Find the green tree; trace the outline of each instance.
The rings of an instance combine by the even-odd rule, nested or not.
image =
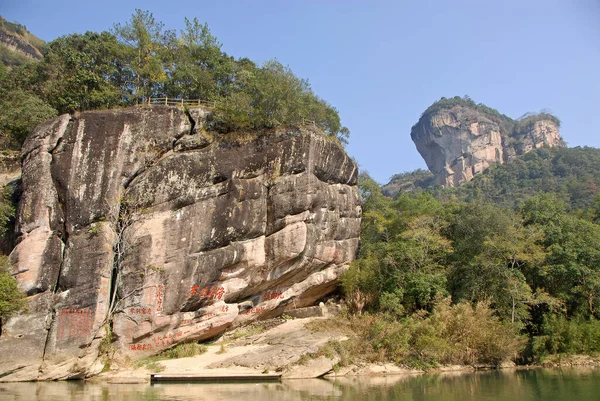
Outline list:
[[[352,309],[360,313],[365,307],[378,297],[382,287],[379,260],[383,255],[378,245],[389,240],[392,234],[388,227],[397,213],[392,207],[392,201],[383,195],[378,184],[365,172],[360,172],[358,179],[358,184],[363,206],[363,213],[361,221],[361,246],[359,250],[359,258],[353,262],[347,273],[342,276],[342,286]],[[389,302],[399,304],[400,300],[389,298]]]
[[[311,89],[308,81],[296,77],[290,69],[284,66],[276,60],[272,60],[266,63],[260,68],[256,68],[244,60],[240,60],[235,70],[230,92],[225,96],[220,97],[212,117],[212,124],[213,128],[222,132],[234,131],[244,129],[259,129],[272,128],[284,125],[299,125],[311,120],[331,137],[335,137],[341,144],[346,144],[350,133],[347,128],[341,126],[337,110],[314,94]]]
[[[363,175],[359,181],[364,209],[361,230],[361,246],[358,260],[352,265],[348,274],[343,280],[344,289],[349,293],[358,290],[368,295],[364,298],[379,304],[379,308],[396,314],[409,313],[422,309],[431,311],[437,300],[447,296],[445,263],[452,249],[450,242],[442,233],[446,225],[446,221],[443,216],[443,206],[429,195],[404,195],[394,202],[382,195],[379,187],[370,177]],[[356,280],[369,280],[361,283]]]
[[[549,253],[547,261],[549,269],[546,275],[548,288],[551,289],[551,294],[567,301],[570,308],[571,313],[579,312],[594,318],[600,317],[599,309],[600,305],[600,226],[573,216],[565,215],[559,225],[549,228],[547,233],[548,249]]]
[[[132,72],[133,79],[130,83],[132,95],[136,99],[136,103],[145,101],[153,95],[158,93],[162,94],[160,86],[168,78],[163,65],[163,59],[167,57],[166,53],[169,49],[170,41],[173,36],[171,31],[163,32],[164,24],[155,20],[151,12],[137,9],[126,24],[114,24],[113,32],[117,39],[128,46],[129,50],[127,57],[127,63]]]
[[[174,56],[173,69],[167,83],[167,92],[170,97],[178,97],[208,100],[213,100],[220,96],[230,95],[230,87],[233,81],[235,66],[235,62],[221,51],[221,43],[211,34],[207,24],[202,24],[195,18],[191,21],[186,18],[185,22],[186,28],[182,31],[177,43],[177,49]]]
[[[116,41],[115,37],[107,32],[98,33],[88,32],[82,35],[78,34],[68,35],[57,39],[48,44],[48,50],[43,62],[45,81],[44,95],[53,106],[61,113],[79,110],[97,109],[113,107],[119,104],[122,98],[121,87],[125,72],[122,62],[125,51],[125,47]]]
[[[24,295],[19,291],[15,280],[10,273],[8,258],[4,255],[0,255],[0,329],[1,327],[2,320],[17,312],[23,308],[25,304],[24,299]]]
[[[0,132],[3,147],[8,148],[20,148],[28,134],[40,123],[57,115],[57,111],[37,96],[30,92],[17,89],[5,94],[0,100]]]

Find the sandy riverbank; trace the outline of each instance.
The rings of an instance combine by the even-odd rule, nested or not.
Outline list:
[[[281,373],[283,379],[303,379],[323,377],[365,376],[370,375],[382,376],[391,375],[412,375],[428,373],[422,370],[402,367],[392,363],[366,363],[340,367],[338,357],[333,355],[320,355],[319,350],[331,341],[343,341],[346,337],[339,332],[323,330],[314,330],[314,323],[327,318],[316,317],[289,320],[274,319],[238,329],[227,334],[216,341],[206,345],[206,352],[200,355],[184,358],[162,360],[142,366],[133,362],[116,360],[111,363],[108,371],[89,379],[96,381],[106,381],[112,383],[148,383],[151,373],[172,374],[194,374],[217,375]],[[541,367],[600,366],[600,359],[587,356],[573,356],[566,358],[551,358]],[[446,374],[466,372],[492,368],[487,366],[475,366],[453,365],[438,368],[427,372]],[[506,369],[534,368],[534,366],[518,367],[511,363],[500,366]]]

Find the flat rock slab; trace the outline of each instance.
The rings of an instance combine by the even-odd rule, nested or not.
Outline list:
[[[315,359],[311,359],[304,363],[291,366],[283,375],[283,379],[294,379],[317,378],[322,377],[333,370],[335,364],[339,362],[339,358],[331,359],[325,356],[321,356]]]
[[[272,371],[281,370],[298,362],[303,355],[316,353],[331,340],[342,340],[346,338],[339,336],[334,336],[330,333],[320,332],[314,332],[306,328],[306,324],[314,319],[301,319],[289,321],[266,332],[241,339],[227,348],[227,352],[236,350],[240,346],[253,345],[255,348],[243,353],[236,353],[227,358],[216,361],[207,367],[212,368],[229,368],[234,366],[260,370],[268,369]],[[317,377],[325,373],[311,374],[303,377]],[[329,364],[329,368],[325,372],[330,370],[333,364]]]

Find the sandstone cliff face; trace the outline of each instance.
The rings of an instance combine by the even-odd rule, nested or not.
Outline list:
[[[474,108],[462,106],[455,106],[448,109],[443,109],[430,113],[426,113],[412,129],[411,136],[419,152],[426,162],[429,169],[434,175],[433,185],[441,185],[447,187],[455,187],[469,181],[492,164],[505,162],[519,155],[540,147],[563,146],[556,121],[543,119],[535,121],[525,119],[521,122],[494,118]]]
[[[25,142],[22,159],[23,195],[19,206],[17,226],[18,243],[11,256],[19,286],[28,293],[29,312],[5,322],[0,340],[0,355],[6,356],[0,362],[0,380],[60,379],[82,377],[98,373],[104,366],[98,350],[134,359],[154,354],[179,343],[213,337],[232,326],[280,314],[285,310],[308,305],[335,289],[339,275],[353,259],[358,245],[361,207],[356,183],[357,167],[341,148],[317,131],[295,128],[261,135],[215,138],[201,130],[207,113],[199,108],[188,115],[174,107],[154,106],[66,115],[40,125]]]

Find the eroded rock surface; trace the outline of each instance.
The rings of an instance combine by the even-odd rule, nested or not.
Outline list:
[[[501,164],[519,155],[537,148],[546,147],[563,146],[557,122],[553,119],[526,118],[521,121],[515,121],[503,116],[491,115],[475,108],[457,105],[451,108],[446,108],[429,113],[425,113],[411,131],[411,136],[419,152],[424,159],[430,171],[435,175],[432,184],[448,187],[455,187],[467,182],[493,164]]]
[[[358,245],[361,207],[356,183],[357,167],[339,146],[314,129],[292,128],[255,135],[214,137],[202,130],[207,111],[197,108],[188,115],[176,107],[153,106],[65,115],[40,125],[24,144],[22,163],[23,193],[19,207],[17,226],[18,244],[10,255],[20,287],[28,293],[29,311],[5,322],[0,340],[0,381],[77,378],[95,374],[105,368],[100,353],[108,351],[115,357],[135,359],[154,354],[179,343],[212,338],[230,327],[280,314],[286,310],[310,305],[336,288],[338,277],[353,259]]]

